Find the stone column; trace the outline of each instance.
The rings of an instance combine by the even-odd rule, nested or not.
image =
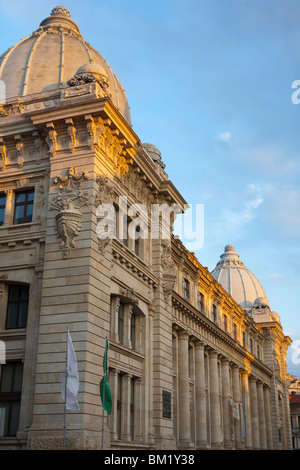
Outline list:
[[[232,439],[231,427],[230,406],[230,395],[231,397],[230,388],[230,381],[229,360],[226,358],[222,358],[221,362],[222,368],[222,392],[223,414],[223,425],[224,443],[224,447],[228,449],[232,447],[233,442]]]
[[[145,398],[144,407],[145,405],[143,421],[142,425],[149,444],[152,445],[154,442],[153,412],[153,346],[153,320],[155,309],[154,305],[152,303],[149,307],[148,323],[147,338],[145,342],[147,349],[146,348],[147,354],[145,351],[146,357],[145,361],[147,364],[148,374],[146,373],[144,378],[145,382],[144,387],[144,396]],[[147,436],[146,432],[148,432],[148,436]]]
[[[204,344],[200,341],[195,341],[195,375],[196,403],[196,447],[199,449],[203,449],[207,448],[207,423],[206,412],[207,406],[205,388],[205,377],[204,354]]]
[[[242,373],[242,382],[243,392],[245,395],[245,403],[243,403],[243,412],[246,413],[245,422],[245,449],[252,449],[253,446],[252,435],[251,410],[250,407],[250,394],[249,389],[248,374],[245,370]]]
[[[259,381],[257,384],[258,407],[259,424],[260,434],[260,445],[261,449],[267,449],[266,429],[265,416],[264,396],[263,391],[263,386],[262,382]]]
[[[259,423],[258,413],[257,396],[257,389],[256,380],[254,377],[250,377],[250,393],[251,413],[252,433],[253,449],[260,449],[260,444]]]
[[[233,392],[233,401],[238,404],[240,404],[241,400],[240,385],[240,377],[239,368],[237,365],[233,365],[232,370]],[[241,419],[237,420],[239,419],[234,418],[234,426],[235,444],[235,448],[240,450],[241,446]]]
[[[178,402],[179,408],[179,446],[183,448],[191,446],[190,412],[189,389],[189,367],[188,344],[189,334],[185,331],[181,331],[178,336],[178,377],[179,393],[178,391],[179,398]]]
[[[264,401],[265,407],[266,427],[267,448],[267,449],[271,450],[273,449],[273,445],[272,424],[271,410],[270,401],[270,390],[268,386],[264,386]]]
[[[110,372],[110,377],[109,377],[112,396],[113,401],[112,402],[112,411],[110,416],[109,417],[109,424],[111,436],[111,440],[116,440],[118,439],[117,432],[117,398],[118,376],[118,371],[115,369],[111,369]]]
[[[111,338],[112,340],[117,342],[119,341],[118,334],[118,315],[120,304],[120,298],[118,297],[114,297],[111,304]]]
[[[123,343],[125,347],[131,348],[131,341],[130,337],[131,329],[131,318],[133,310],[133,305],[131,304],[126,304],[124,311],[124,322],[123,339]]]
[[[14,195],[14,191],[11,189],[5,191],[6,195],[6,199],[5,210],[3,225],[1,226],[8,226],[13,224],[14,220]]]
[[[222,448],[221,439],[221,416],[220,411],[219,388],[218,365],[218,352],[212,349],[209,353],[209,375],[210,397],[210,409],[211,431],[211,447],[217,449]]]
[[[142,405],[141,393],[142,383],[142,379],[143,378],[139,377],[135,380],[135,401],[134,405],[135,409],[135,417],[134,421],[135,435],[135,441],[137,442],[141,442],[142,440],[141,433]]]
[[[131,381],[131,376],[128,374],[124,374],[122,377],[122,411],[121,422],[122,428],[121,439],[125,441],[131,441],[130,426],[130,399],[131,395],[130,391]]]

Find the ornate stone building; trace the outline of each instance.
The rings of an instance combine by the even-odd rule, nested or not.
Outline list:
[[[105,338],[109,340],[109,380],[113,399],[111,415],[105,416],[104,443],[107,449],[289,449],[292,445],[287,385],[286,352],[291,340],[284,336],[278,315],[271,312],[268,303],[255,300],[251,305],[241,303],[216,276],[216,271],[210,274],[177,238],[150,235],[163,229],[162,218],[151,218],[152,206],[185,208],[185,201],[168,177],[158,148],[142,143],[131,126],[129,106],[122,86],[101,55],[86,42],[66,9],[60,6],[53,9],[37,30],[0,56],[0,78],[6,85],[6,102],[0,108],[0,339],[5,346],[7,362],[0,365],[0,408],[5,410],[0,448],[61,449],[63,440],[64,406],[60,391],[66,353],[66,330],[70,331],[78,361],[80,384],[78,396],[79,410],[66,413],[66,446],[72,449],[96,449],[101,447],[102,408],[99,393]],[[102,208],[113,208],[113,236],[100,236],[99,229],[106,216]],[[135,236],[125,237],[127,226],[134,227]],[[227,246],[234,259],[224,260],[233,268],[238,261]],[[136,225],[133,206],[140,213]],[[168,227],[172,229],[172,216]]]

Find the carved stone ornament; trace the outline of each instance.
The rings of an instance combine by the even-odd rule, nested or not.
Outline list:
[[[3,171],[6,169],[7,159],[7,151],[6,147],[2,138],[0,138],[0,170]]]
[[[162,243],[163,250],[161,259],[161,263],[163,270],[163,288],[166,302],[168,300],[174,288],[176,279],[176,270],[175,265],[172,259],[171,252],[171,242],[168,240],[164,240]]]
[[[79,235],[81,228],[81,222],[82,216],[81,207],[89,204],[89,196],[87,192],[82,192],[79,179],[88,179],[87,171],[78,173],[75,168],[70,168],[64,178],[60,175],[54,179],[54,183],[57,184],[61,183],[59,186],[60,192],[53,200],[51,204],[51,209],[59,211],[55,218],[57,227],[57,235],[61,242],[61,247],[63,250],[63,255],[64,259],[71,257],[71,249],[75,247],[75,238]]]
[[[21,135],[17,135],[15,136],[17,155],[17,159],[18,165],[21,169],[23,166],[25,157],[24,150],[24,144]]]
[[[122,289],[121,294],[124,297],[129,301],[134,304],[138,305],[139,301],[134,289],[132,288],[124,288],[126,289]]]
[[[58,144],[57,141],[57,131],[56,131],[53,123],[47,123],[46,126],[48,133],[46,140],[47,143],[49,148],[49,152],[48,153],[54,157],[56,154]]]
[[[6,105],[0,104],[0,118],[3,117],[11,116],[12,115],[19,114],[24,110],[24,106],[17,102],[16,104],[12,105]]]
[[[78,173],[76,168],[72,167],[70,167],[68,171],[66,176],[62,177],[61,175],[56,176],[54,179],[54,184],[59,184],[60,189],[69,188],[79,189],[80,185],[80,180],[83,179],[89,179],[89,173],[85,171],[79,172]]]
[[[74,76],[74,77],[67,81],[67,85],[70,87],[75,87],[91,83],[98,83],[103,92],[103,96],[111,98],[111,94],[108,93],[108,90],[109,84],[108,80],[104,75],[94,74],[91,72],[77,72]]]
[[[95,207],[97,207],[102,204],[111,204],[114,202],[115,194],[113,187],[110,185],[110,181],[109,177],[105,176],[100,176],[99,174],[96,178],[96,182],[98,183],[98,187],[99,187],[98,191],[95,195],[94,199],[94,203]]]

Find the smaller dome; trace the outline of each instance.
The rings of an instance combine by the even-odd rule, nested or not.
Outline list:
[[[258,297],[254,302],[254,308],[260,308],[269,307],[269,302],[267,298],[265,297]]]
[[[281,323],[281,319],[279,314],[276,312],[272,311],[271,313],[271,317],[273,317],[273,319],[279,323]]]
[[[234,246],[230,244],[225,246],[224,253],[220,255],[221,260],[217,264],[215,268],[211,273],[215,280],[220,283],[223,287],[235,300],[243,309],[250,311],[254,306],[258,307],[259,303],[259,300],[263,299],[263,305],[270,306],[264,289],[256,277],[245,265],[240,259],[239,254],[235,252]],[[256,301],[258,303],[254,305]]]
[[[142,144],[145,150],[154,162],[154,163],[158,163],[162,168],[165,168],[165,166],[161,158],[161,153],[159,149],[155,146],[152,144],[148,143],[144,143]]]
[[[102,76],[107,77],[103,67],[98,63],[93,62],[80,66],[76,73],[77,74],[79,74],[90,73],[96,76]]]
[[[161,153],[159,149],[155,146],[152,144],[148,143],[144,143],[143,146],[147,153],[150,155],[154,162],[160,162],[161,160]]]

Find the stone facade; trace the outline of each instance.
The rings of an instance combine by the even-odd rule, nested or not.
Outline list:
[[[185,201],[169,179],[156,149],[142,143],[103,85],[94,79],[71,82],[63,87],[12,99],[3,106],[0,121],[0,191],[3,219],[0,229],[0,340],[6,344],[6,364],[1,365],[0,407],[7,407],[7,423],[4,437],[0,437],[0,448],[61,449],[63,440],[64,406],[59,389],[65,366],[67,327],[71,334],[78,362],[80,381],[78,400],[81,410],[67,413],[66,447],[70,449],[101,449],[102,408],[99,393],[105,338],[109,340],[109,381],[113,397],[112,414],[105,416],[104,447],[113,449],[291,449],[291,435],[286,366],[286,352],[291,340],[283,335],[281,324],[274,319],[258,325],[234,300],[177,238],[150,237],[154,222],[150,217],[152,204],[180,207],[184,211]],[[99,238],[98,228],[104,214],[98,209],[106,203],[120,212],[120,201],[125,202],[127,211],[135,204],[142,204],[148,211],[140,218],[147,228],[147,237],[137,240],[120,238],[120,219],[117,219],[117,237]],[[62,15],[66,23],[66,13],[56,10],[46,24],[55,30]]]

